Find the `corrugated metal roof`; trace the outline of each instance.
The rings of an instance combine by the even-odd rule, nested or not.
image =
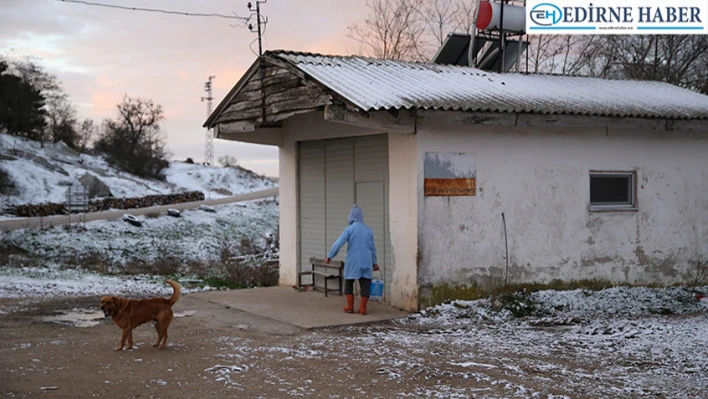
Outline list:
[[[270,55],[286,61],[363,110],[400,109],[423,109],[584,115],[680,119],[708,119],[708,96],[662,82],[620,80],[550,75],[496,74],[468,67],[384,60],[362,57],[347,57],[280,51],[271,51]]]

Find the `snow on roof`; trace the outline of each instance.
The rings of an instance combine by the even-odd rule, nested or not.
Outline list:
[[[582,115],[679,119],[708,119],[708,96],[669,84],[660,82],[621,80],[551,75],[499,74],[468,67],[396,61],[352,56],[346,57],[284,51],[272,51],[267,54],[286,61],[363,110],[402,109],[422,109]]]

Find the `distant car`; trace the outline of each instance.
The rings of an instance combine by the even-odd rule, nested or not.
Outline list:
[[[181,217],[181,213],[179,210],[175,209],[168,209],[167,211],[167,215],[174,217]]]
[[[204,211],[209,212],[215,213],[216,211],[216,209],[210,206],[206,205],[201,205],[200,204],[199,209]]]
[[[141,227],[142,226],[142,222],[133,215],[129,214],[125,214],[122,216],[122,220],[127,222],[137,227]]]

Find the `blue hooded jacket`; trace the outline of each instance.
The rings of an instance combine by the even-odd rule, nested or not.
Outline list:
[[[363,223],[363,212],[356,203],[351,210],[348,219],[349,225],[333,245],[327,257],[334,258],[346,242],[347,246],[347,251],[344,270],[344,279],[372,278],[373,264],[378,263],[373,233],[371,229]]]

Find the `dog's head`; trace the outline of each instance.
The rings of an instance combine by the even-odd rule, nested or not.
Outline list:
[[[103,312],[105,317],[111,316],[119,307],[119,298],[112,296],[103,296],[100,302],[100,308]]]

